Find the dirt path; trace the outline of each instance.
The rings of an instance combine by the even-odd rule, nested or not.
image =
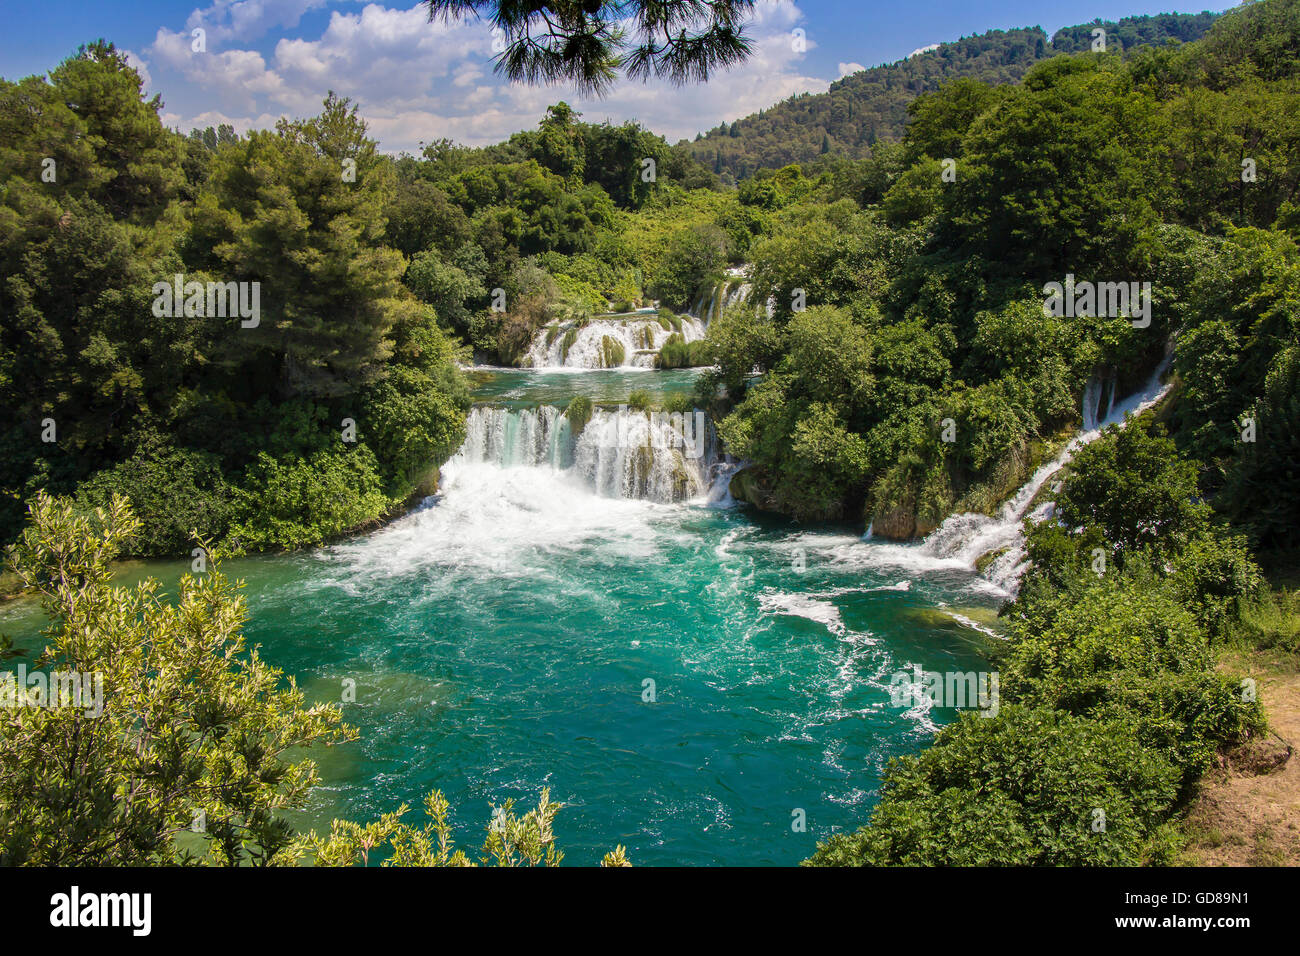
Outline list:
[[[1288,746],[1300,749],[1300,671],[1291,657],[1264,652],[1227,658],[1224,669],[1254,676],[1272,730],[1285,741],[1285,745],[1273,736],[1231,754],[1226,766],[1207,774],[1187,819],[1188,840],[1185,863],[1206,866],[1300,866],[1300,752],[1287,756]]]

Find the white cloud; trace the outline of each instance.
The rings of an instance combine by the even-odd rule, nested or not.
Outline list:
[[[622,80],[605,99],[581,98],[568,86],[534,87],[510,84],[494,72],[490,23],[478,20],[430,22],[424,5],[401,11],[371,1],[359,10],[332,10],[327,27],[316,38],[281,36],[271,48],[225,48],[225,42],[296,24],[304,12],[323,6],[326,0],[218,0],[210,8],[192,13],[189,26],[209,24],[208,53],[192,53],[190,33],[160,29],[150,52],[156,62],[178,72],[184,78],[184,108],[177,110],[178,125],[199,125],[199,117],[217,116],[241,129],[268,116],[315,114],[328,89],[353,98],[385,150],[416,150],[418,143],[446,136],[475,146],[498,142],[517,130],[535,126],[549,104],[564,98],[590,121],[635,119],[672,141],[764,108],[797,93],[825,91],[829,81],[802,73],[807,51],[817,48],[812,36],[793,43],[792,31],[805,19],[793,0],[759,0],[747,28],[754,50],[743,64],[714,74],[707,83],[678,88],[658,79],[645,83]]]
[[[862,64],[855,62],[840,62],[838,65],[838,74],[840,78],[866,69]]]
[[[934,43],[916,49],[909,54],[908,53],[908,58],[929,52],[939,48],[940,44],[938,43]]]
[[[210,7],[194,10],[186,21],[187,31],[200,27],[207,31],[209,40],[221,44],[231,40],[244,41],[256,39],[274,28],[295,28],[305,12],[326,6],[329,0],[216,0]]]

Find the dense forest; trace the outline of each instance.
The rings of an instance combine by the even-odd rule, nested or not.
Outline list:
[[[823,843],[812,864],[1138,864],[1176,859],[1179,811],[1218,754],[1264,733],[1263,707],[1216,664],[1221,648],[1276,610],[1264,573],[1294,566],[1300,479],[1300,0],[1262,0],[1224,14],[1193,42],[1044,55],[1032,30],[953,44],[984,76],[906,72],[949,61],[942,50],[826,94],[893,85],[874,136],[841,144],[866,151],[773,170],[728,189],[715,172],[636,124],[589,124],[557,102],[534,129],[482,150],[435,142],[419,156],[382,156],[354,107],[331,94],[318,116],[241,136],[228,129],[169,132],[123,57],[108,43],[91,44],[45,77],[0,83],[0,396],[13,414],[3,436],[1,538],[19,541],[14,565],[59,621],[91,622],[96,641],[132,641],[148,616],[174,646],[177,673],[191,666],[191,632],[240,651],[237,604],[219,574],[185,584],[179,610],[160,611],[148,591],[118,615],[109,563],[124,554],[188,555],[192,536],[230,548],[275,549],[318,543],[378,520],[436,485],[438,468],[462,441],[467,394],[459,366],[473,359],[510,365],[550,322],[658,300],[667,323],[735,264],[749,263],[750,297],[711,321],[705,346],[681,361],[702,366],[695,401],[712,414],[725,450],[747,463],[730,487],[748,505],[800,521],[837,521],[896,540],[926,535],[953,511],[991,512],[1079,428],[1087,383],[1124,395],[1168,362],[1173,388],[1155,409],[1079,451],[1056,497],[1056,518],[1025,528],[1032,568],[1003,614],[1002,707],[996,715],[963,714],[923,754],[893,763],[869,825]],[[272,811],[310,788],[311,773],[284,773],[281,752],[344,734],[332,708],[307,708],[254,658],[228,693],[241,741],[213,740],[214,766],[269,724],[276,741],[241,773],[240,829],[218,847],[222,860],[270,859],[292,844]],[[125,845],[110,813],[93,836],[128,863],[177,859],[166,829],[188,816],[186,791],[135,812]],[[1149,282],[1149,302],[1047,309],[1048,285]],[[71,852],[53,816],[14,831],[9,858],[64,862]],[[432,864],[444,805],[432,795],[424,832],[387,817],[377,833]],[[260,312],[211,316],[206,283],[260,283]],[[1118,37],[1189,39],[1208,19],[1121,21]],[[362,834],[347,826],[313,846],[323,860],[354,861]],[[0,775],[0,809],[30,820],[27,777]],[[550,822],[544,801],[519,829],[529,854]],[[38,755],[15,744],[13,765],[39,778]],[[820,142],[826,131],[784,106],[780,115]],[[884,143],[893,109],[907,109],[903,139]],[[1261,638],[1296,648],[1294,630]]]
[[[644,291],[683,307],[702,275],[719,264],[720,234],[662,227],[642,234],[632,224],[663,181],[678,191],[714,179],[639,126],[583,125],[564,103],[553,106],[537,129],[482,151],[436,142],[419,158],[382,156],[352,105],[330,94],[319,116],[239,137],[227,126],[181,135],[162,127],[159,97],[143,101],[138,77],[112,45],[98,41],[43,77],[0,83],[1,271],[0,394],[11,415],[0,438],[0,539],[12,541],[35,489],[74,495],[85,506],[107,505],[115,492],[128,494],[144,521],[132,549],[143,556],[185,553],[193,532],[233,549],[283,548],[317,543],[372,522],[436,486],[437,467],[461,444],[467,399],[456,362],[476,350],[489,361],[513,361],[537,327],[558,314],[587,314],[611,300],[640,303]],[[258,318],[241,317],[213,300],[212,285],[258,283]],[[738,210],[723,228],[747,237],[751,219]],[[709,192],[701,208],[717,209],[721,195]]]
[[[1130,52],[1140,46],[1192,41],[1203,36],[1218,15],[1207,13],[1128,17],[1116,22],[1097,20],[1091,23],[1060,29],[1050,40],[1040,27],[994,31],[953,41],[896,62],[856,72],[834,82],[826,93],[797,95],[756,114],[725,123],[676,146],[731,183],[765,169],[777,169],[793,163],[807,164],[827,155],[859,159],[869,155],[876,143],[900,140],[908,120],[908,106],[919,94],[936,91],[942,84],[962,78],[992,85],[1018,83],[1030,67],[1048,56],[1092,50],[1093,29],[1104,28],[1109,52]]]

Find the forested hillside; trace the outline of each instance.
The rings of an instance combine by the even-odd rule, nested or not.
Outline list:
[[[1107,48],[1113,52],[1130,51],[1140,45],[1160,45],[1174,41],[1187,42],[1201,37],[1218,16],[1211,13],[1130,17],[1063,28],[1050,39],[1040,27],[989,32],[951,42],[893,63],[857,72],[832,83],[827,93],[798,95],[758,113],[715,128],[693,141],[677,145],[728,181],[743,179],[761,168],[774,169],[793,163],[806,163],[824,155],[861,159],[879,141],[895,141],[903,135],[909,104],[922,93],[932,92],[947,81],[964,78],[995,85],[1018,82],[1032,65],[1046,57],[1091,49],[1092,31],[1099,26],[1106,30]]]
[[[742,182],[738,198],[764,211],[765,227],[750,249],[755,298],[709,327],[717,369],[705,375],[700,400],[725,387],[715,409],[726,448],[749,462],[732,483],[732,492],[759,507],[808,519],[844,517],[891,539],[930,535],[953,513],[990,515],[1080,425],[1084,394],[1128,395],[1168,362],[1171,389],[1154,409],[1081,449],[1048,495],[1055,506],[1025,523],[1027,567],[1017,599],[1002,610],[1009,641],[996,654],[1002,684],[999,713],[964,713],[921,755],[892,765],[868,827],[826,841],[812,860],[821,864],[1128,864],[1176,860],[1180,844],[1176,813],[1220,754],[1263,734],[1259,702],[1216,666],[1216,652],[1258,613],[1285,621],[1264,585],[1256,557],[1274,569],[1294,567],[1300,398],[1300,2],[1267,0],[1226,13],[1199,42],[1168,48],[1055,56],[1034,64],[1014,87],[961,79],[915,100],[903,144],[816,172],[795,166]],[[1105,305],[1084,287],[1149,282],[1149,297]],[[1051,285],[1065,283],[1076,308],[1061,310]],[[1294,651],[1293,636],[1266,638]]]

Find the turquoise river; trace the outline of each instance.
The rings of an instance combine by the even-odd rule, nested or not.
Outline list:
[[[567,805],[556,822],[568,864],[591,864],[620,842],[635,864],[796,864],[829,834],[854,828],[868,816],[887,760],[920,750],[953,710],[891,706],[890,679],[898,671],[980,671],[989,639],[984,628],[1005,595],[957,561],[930,556],[922,546],[864,541],[861,528],[797,525],[734,506],[704,460],[687,462],[700,482],[675,497],[660,490],[675,479],[575,446],[555,418],[575,393],[612,406],[640,388],[657,398],[691,392],[692,372],[473,370],[476,406],[466,450],[444,469],[441,492],[417,510],[373,533],[314,551],[233,561],[225,570],[246,582],[250,639],[271,663],[296,676],[312,700],[339,700],[354,680],[356,701],[341,704],[360,740],[316,754],[324,783],[294,824],[325,829],[335,815],[368,820],[407,801],[420,822],[423,795],[436,786],[450,798],[459,845],[477,847],[492,805],[511,798],[527,809],[544,786]],[[0,607],[0,628],[31,648],[41,624],[29,600]],[[179,562],[124,565],[123,579],[147,573],[172,581],[189,565]],[[597,413],[584,436],[614,425],[618,412]]]

